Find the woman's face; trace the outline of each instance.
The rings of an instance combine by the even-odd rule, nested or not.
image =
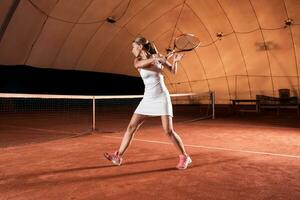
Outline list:
[[[143,46],[138,44],[134,42],[132,44],[132,52],[135,57],[138,57],[140,54],[143,48],[141,47]]]

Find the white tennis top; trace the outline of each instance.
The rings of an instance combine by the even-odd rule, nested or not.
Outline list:
[[[165,85],[164,81],[164,77],[162,73],[162,68],[163,66],[158,62],[153,66],[157,68],[154,69],[140,68],[139,71],[140,74],[145,86],[143,99],[140,102],[138,106],[135,111],[135,113],[151,116],[157,116],[168,115],[172,117],[173,117],[173,112],[171,100],[168,89]]]

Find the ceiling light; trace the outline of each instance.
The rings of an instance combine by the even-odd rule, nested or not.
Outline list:
[[[115,17],[110,16],[108,17],[107,17],[106,21],[110,23],[115,23],[117,21],[113,18]]]
[[[224,35],[223,32],[218,32],[216,35],[220,40],[223,36]]]
[[[293,21],[293,20],[289,18],[284,21],[285,23],[285,27],[290,26],[292,25]]]

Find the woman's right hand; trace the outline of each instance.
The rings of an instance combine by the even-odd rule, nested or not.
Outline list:
[[[166,59],[163,55],[159,54],[154,54],[153,57],[155,62],[158,62],[164,64],[162,63],[166,63],[167,60]]]

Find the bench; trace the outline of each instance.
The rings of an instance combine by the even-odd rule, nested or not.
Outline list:
[[[231,99],[232,103],[233,112],[236,113],[237,111],[240,112],[259,112],[258,101],[260,100],[252,99]],[[255,105],[255,107],[252,106]],[[243,110],[242,108],[243,105]]]
[[[299,100],[297,96],[291,97],[281,98],[277,97],[273,97],[262,95],[256,95],[256,99],[258,102],[258,108],[259,112],[260,112],[265,109],[276,109],[277,113],[277,115],[279,115],[280,109],[295,109],[297,112],[298,117],[299,115]]]

